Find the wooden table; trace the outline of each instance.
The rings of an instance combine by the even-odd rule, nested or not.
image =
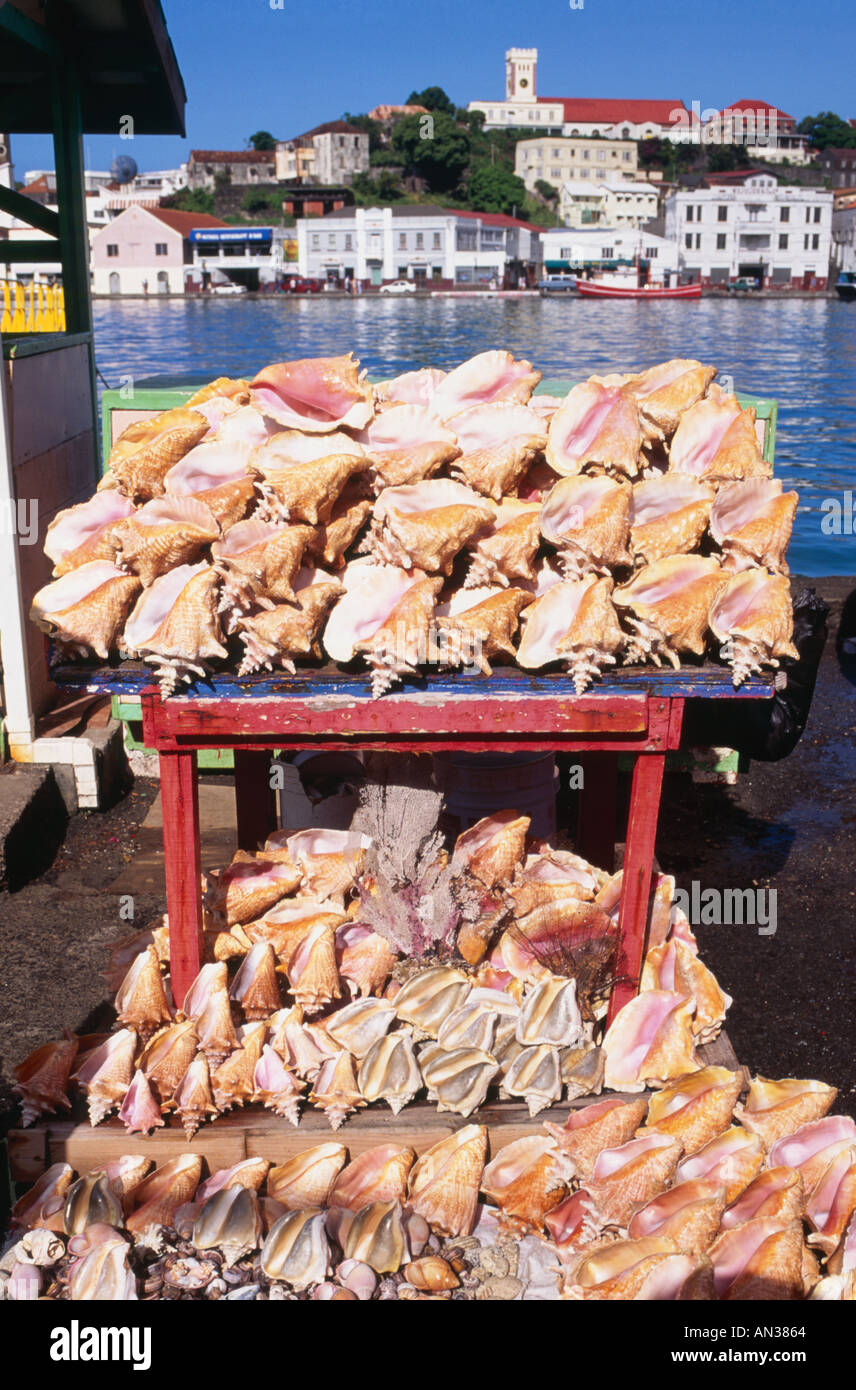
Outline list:
[[[772,680],[751,680],[735,692],[728,669],[710,664],[674,672],[642,668],[622,669],[578,698],[568,677],[560,674],[534,675],[512,668],[491,676],[460,674],[414,682],[374,701],[367,676],[345,673],[335,668],[242,678],[219,675],[163,702],[145,666],[127,663],[117,668],[66,667],[53,674],[60,685],[141,696],[145,744],[159,753],[162,791],[166,885],[174,997],[180,1001],[201,965],[202,935],[197,749],[233,748],[239,847],[255,850],[275,826],[275,804],[269,772],[272,750],[349,749],[419,752],[502,753],[548,751],[581,755],[585,770],[578,851],[610,870],[615,840],[615,799],[618,755],[635,754],[627,830],[616,973],[624,979],[612,991],[610,1019],[637,990],[644,955],[653,859],[666,753],[679,748],[686,700],[753,700],[772,696]]]

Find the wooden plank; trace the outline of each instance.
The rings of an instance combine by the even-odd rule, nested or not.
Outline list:
[[[608,1025],[620,1010],[638,991],[647,931],[650,892],[660,799],[665,762],[665,755],[642,754],[637,760],[633,773],[619,919],[619,947],[615,972],[619,980],[611,994],[607,1019]]]
[[[351,1116],[339,1130],[333,1132],[324,1114],[306,1106],[296,1127],[269,1112],[256,1108],[231,1112],[202,1127],[189,1143],[175,1118],[149,1136],[129,1135],[115,1116],[96,1127],[73,1120],[49,1120],[31,1129],[9,1132],[10,1169],[16,1182],[33,1182],[49,1163],[68,1161],[77,1173],[87,1172],[125,1153],[147,1154],[158,1166],[179,1153],[194,1152],[203,1155],[209,1173],[253,1155],[280,1162],[314,1145],[338,1138],[353,1157],[380,1143],[408,1144],[420,1153],[467,1124],[487,1124],[493,1153],[518,1138],[543,1133],[542,1121],[562,1124],[570,1112],[619,1094],[621,1099],[638,1099],[639,1095],[605,1092],[549,1107],[533,1120],[523,1102],[501,1101],[486,1105],[467,1118],[438,1112],[434,1105],[424,1101],[407,1107],[396,1117],[383,1105],[372,1106]],[[702,1064],[723,1066],[747,1073],[739,1064],[724,1030],[714,1042],[698,1049]],[[650,1100],[652,1091],[641,1094]]]

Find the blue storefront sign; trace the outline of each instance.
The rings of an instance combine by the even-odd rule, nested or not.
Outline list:
[[[235,244],[261,243],[268,244],[272,241],[273,229],[265,227],[231,227],[227,228],[196,228],[191,230],[189,234],[190,243],[205,244],[220,244],[224,243]]]

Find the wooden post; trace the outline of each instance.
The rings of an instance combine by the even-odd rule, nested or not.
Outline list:
[[[197,769],[195,750],[160,752],[160,765],[166,888],[170,944],[170,974],[175,1005],[181,1007],[188,988],[199,971],[202,957],[201,867]]]
[[[637,993],[645,949],[650,890],[665,757],[664,753],[643,753],[637,757],[634,768],[628,822],[619,922],[619,946],[615,974],[622,978],[613,990],[607,1016],[607,1026],[624,1005]]]
[[[271,785],[270,771],[272,751],[236,749],[234,753],[237,833],[238,848],[253,852],[263,844],[277,823],[275,794]]]

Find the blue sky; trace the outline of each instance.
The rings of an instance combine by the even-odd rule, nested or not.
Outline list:
[[[739,98],[765,99],[798,117],[826,108],[856,117],[853,71],[856,6],[839,0],[718,0],[704,5],[675,0],[585,0],[580,10],[566,0],[359,0],[161,0],[188,94],[187,139],[141,136],[131,142],[100,135],[86,138],[88,167],[107,168],[114,153],[131,153],[142,169],[175,166],[193,148],[243,148],[248,134],[263,127],[283,139],[348,111],[365,111],[380,102],[403,102],[412,89],[438,84],[457,102],[503,96],[505,48],[513,45],[539,48],[539,95],[664,97],[719,107]],[[28,167],[53,167],[52,145],[46,137],[17,136],[12,141],[18,179]]]

